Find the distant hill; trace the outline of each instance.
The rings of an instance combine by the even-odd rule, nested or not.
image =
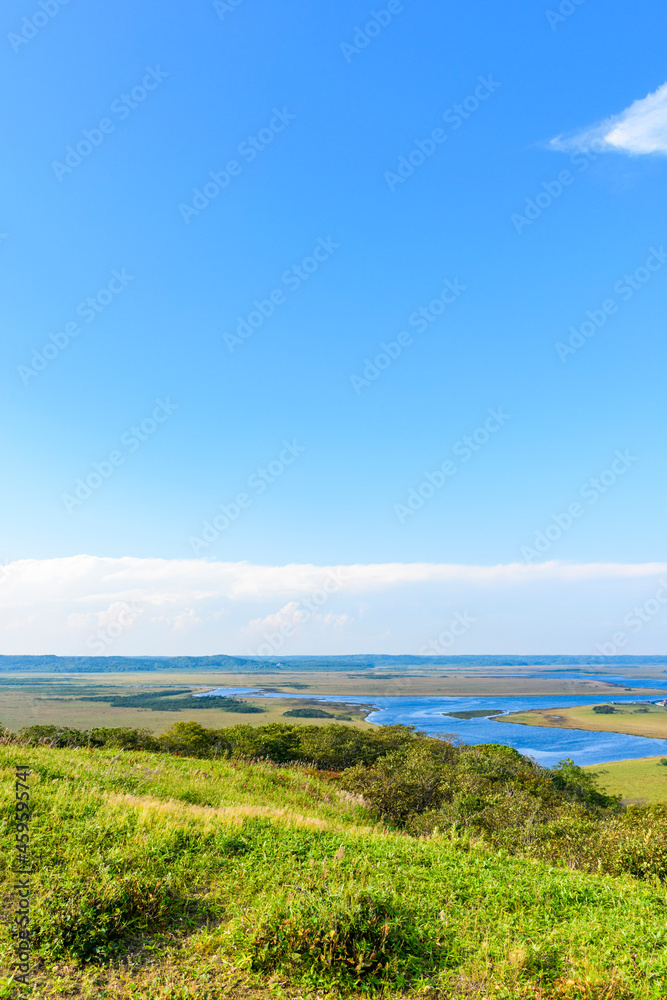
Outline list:
[[[476,655],[436,656],[373,654],[353,654],[342,656],[325,656],[269,657],[264,660],[264,669],[271,664],[291,669],[335,669],[413,666],[423,667],[427,665],[448,666],[480,666],[487,667],[510,666],[539,666],[556,665],[563,666],[602,665],[621,666],[660,665],[667,664],[667,654],[658,656],[621,656],[561,655]]]
[[[645,665],[667,665],[667,656],[622,656],[614,657],[575,655],[543,656],[513,656],[509,655],[485,656],[424,656],[412,655],[360,654],[341,656],[308,656],[281,658],[236,657],[220,654],[211,656],[174,657],[160,656],[127,657],[109,656],[24,656],[0,655],[0,672],[80,673],[186,671],[218,671],[228,673],[252,673],[282,670],[331,671],[365,670],[377,667],[472,666],[487,668],[545,666],[577,667],[602,665],[627,668]]]
[[[46,673],[54,672],[81,673],[153,671],[216,670],[227,672],[247,672],[266,669],[266,665],[259,661],[222,655],[203,657],[169,657],[65,656],[46,655],[42,656],[20,656],[0,655],[0,672],[28,671]]]

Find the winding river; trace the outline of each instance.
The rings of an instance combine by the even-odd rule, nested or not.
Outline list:
[[[533,696],[523,697],[358,696],[318,695],[317,701],[374,706],[367,721],[380,725],[405,724],[434,735],[453,734],[467,744],[498,743],[507,745],[549,767],[568,756],[579,765],[592,765],[619,760],[667,754],[667,740],[646,738],[615,733],[528,726],[482,718],[466,720],[451,717],[447,713],[474,710],[497,710],[498,714],[537,708],[552,708],[599,703],[604,700],[619,702],[657,701],[659,696],[623,696],[614,694],[605,699],[600,697]],[[200,696],[225,695],[284,698],[286,694],[270,693],[257,688],[223,687],[208,692]],[[608,680],[634,687],[667,688],[667,680],[619,677]],[[290,694],[288,698],[313,700],[313,694]],[[587,677],[584,673],[570,675],[576,677]]]

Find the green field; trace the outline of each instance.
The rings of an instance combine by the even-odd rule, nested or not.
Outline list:
[[[600,786],[613,795],[620,795],[624,802],[654,803],[667,802],[667,764],[660,763],[667,760],[667,756],[644,758],[607,763],[586,768],[598,775]]]
[[[57,749],[16,745],[8,734],[0,748],[0,793],[2,805],[0,869],[5,917],[0,931],[1,995],[66,1000],[244,1000],[376,996],[472,1000],[663,1000],[667,993],[667,836],[664,812],[624,811],[596,793],[577,768],[549,771],[505,748],[459,747],[413,736],[401,727],[382,729],[275,727],[221,731],[217,754],[237,732],[246,757],[252,744],[263,760],[212,757],[213,745],[201,727],[174,728],[171,753],[89,747]],[[14,776],[16,764],[30,766],[33,944],[32,988],[29,994],[12,986],[11,908],[16,904],[10,868],[15,841]],[[285,754],[298,754],[321,764],[276,765]],[[339,773],[355,744],[359,767]]]

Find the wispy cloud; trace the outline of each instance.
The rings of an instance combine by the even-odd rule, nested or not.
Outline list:
[[[623,152],[638,155],[655,153],[660,154],[667,154],[667,82],[644,98],[636,100],[624,111],[571,136],[559,136],[550,141],[551,148],[561,151]]]
[[[113,642],[113,655],[195,655],[219,653],[246,655],[257,652],[262,635],[287,625],[291,636],[288,653],[415,652],[431,637],[438,634],[457,611],[467,610],[479,623],[461,641],[458,652],[521,653],[596,652],[594,642],[614,624],[614,608],[625,610],[653,593],[658,580],[667,579],[667,563],[511,563],[487,566],[428,563],[357,564],[345,566],[302,564],[271,566],[186,559],[105,558],[82,555],[58,559],[13,562],[0,591],[0,648],[7,653],[46,653],[91,655],[87,641],[93,629],[115,619],[119,607],[140,607],[141,616]],[[641,645],[626,652],[661,652],[663,614],[653,628],[641,634]]]

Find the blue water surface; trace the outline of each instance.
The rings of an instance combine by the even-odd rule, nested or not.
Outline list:
[[[368,721],[380,725],[405,724],[434,735],[454,735],[466,744],[499,743],[510,746],[546,766],[552,766],[567,757],[580,765],[592,765],[615,761],[667,754],[667,740],[646,738],[614,733],[527,726],[481,718],[462,720],[448,716],[447,712],[480,709],[493,709],[503,713],[539,708],[560,708],[611,701],[618,702],[657,701],[659,697],[610,695],[606,698],[585,696],[573,697],[556,696],[494,697],[392,696],[356,696],[295,694],[289,693],[289,699],[304,699],[358,705],[372,705],[375,709],[368,715]],[[258,688],[222,687],[207,692],[200,697],[215,695],[248,695],[270,698],[284,698],[286,693],[268,692]],[[667,681],[633,678],[614,678],[612,682],[637,687],[667,688]],[[573,674],[567,676],[583,678],[589,675]]]

